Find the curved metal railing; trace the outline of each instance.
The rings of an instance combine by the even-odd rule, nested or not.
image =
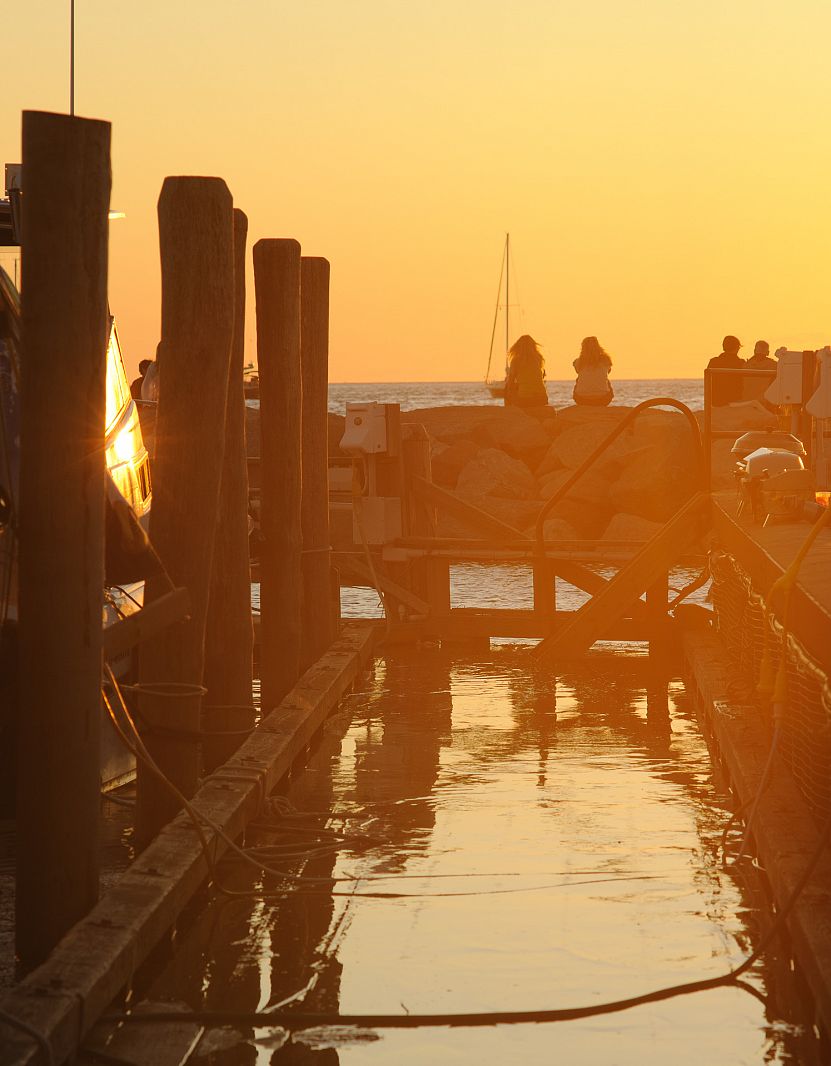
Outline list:
[[[656,397],[642,402],[632,409],[618,424],[614,429],[583,462],[546,503],[540,512],[535,529],[536,550],[542,559],[545,554],[544,525],[546,517],[556,503],[560,501],[606,449],[614,442],[642,411],[652,408],[670,406],[681,412],[685,417],[691,429],[698,467],[695,488],[702,488],[704,484],[705,470],[705,458],[700,429],[692,411],[683,402],[667,397]]]

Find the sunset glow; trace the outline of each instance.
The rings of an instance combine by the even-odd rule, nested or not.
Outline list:
[[[831,8],[821,0],[670,3],[665,0],[594,0],[407,4],[400,0],[324,0],[294,5],[193,3],[124,5],[78,0],[76,109],[113,122],[113,206],[127,215],[111,227],[110,299],[119,323],[128,371],[156,350],[160,309],[156,201],[165,174],[222,175],[250,221],[250,238],[291,236],[332,263],[331,381],[468,380],[484,376],[504,233],[511,232],[522,317],[515,332],[529,332],[543,345],[550,378],[568,377],[582,336],[595,334],[613,356],[616,377],[696,377],[729,331],[750,347],[759,336],[795,349],[829,343],[829,93],[826,55]],[[0,162],[20,160],[20,110],[68,108],[68,4],[34,0],[6,19]],[[251,313],[245,358],[256,357]]]

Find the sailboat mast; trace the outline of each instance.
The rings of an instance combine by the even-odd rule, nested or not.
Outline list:
[[[505,327],[506,337],[505,347],[507,360],[507,354],[510,344],[510,332],[509,328],[510,308],[510,293],[509,289],[510,283],[510,251],[509,247],[510,235],[506,233],[505,255],[506,279],[506,323]]]

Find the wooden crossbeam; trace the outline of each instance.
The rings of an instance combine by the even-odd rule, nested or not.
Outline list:
[[[529,541],[528,537],[518,530],[494,517],[481,509],[461,499],[453,493],[419,476],[412,476],[409,481],[413,491],[419,499],[444,511],[470,527],[489,540],[514,540]]]
[[[425,616],[430,613],[430,605],[411,591],[389,577],[381,570],[376,567],[376,577],[374,577],[367,564],[355,556],[343,555],[338,557],[338,565],[341,570],[350,571],[353,576],[358,578],[364,583],[361,587],[374,587],[376,579],[381,591],[390,595],[414,610],[418,614]]]
[[[102,635],[104,655],[107,660],[111,660],[156,635],[169,626],[186,619],[190,611],[190,598],[187,588],[176,588],[171,591],[146,604],[138,611],[105,628]]]
[[[630,612],[640,596],[677,562],[678,558],[702,533],[706,519],[709,515],[709,496],[698,492],[643,548],[629,563],[625,566],[576,613],[570,623],[559,632],[544,640],[533,652],[539,662],[547,662],[582,655],[614,624]]]
[[[571,611],[557,611],[543,618],[535,610],[453,608],[447,614],[413,622],[393,623],[384,639],[390,643],[410,643],[426,639],[461,641],[468,639],[497,637],[512,638],[543,638],[567,625],[576,613]],[[649,639],[652,630],[641,620],[621,619],[601,634],[601,639],[633,641],[644,641]]]

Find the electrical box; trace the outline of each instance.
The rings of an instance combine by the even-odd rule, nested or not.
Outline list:
[[[819,373],[819,383],[806,405],[806,410],[817,419],[831,419],[831,348],[827,347],[817,353]]]
[[[355,545],[365,543],[369,546],[378,546],[386,544],[402,536],[402,524],[401,501],[398,497],[365,496],[356,499],[354,503],[353,520],[353,538]]]
[[[776,353],[778,360],[776,377],[764,394],[764,398],[775,406],[801,405],[807,397],[803,397],[803,369],[804,353],[779,348]]]
[[[389,445],[388,440],[386,405],[375,402],[347,403],[345,415],[345,429],[340,444],[342,450],[352,455],[375,455],[387,453]]]

